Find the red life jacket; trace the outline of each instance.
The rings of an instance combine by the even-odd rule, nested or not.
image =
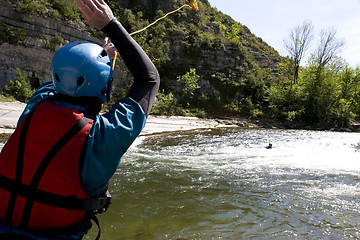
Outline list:
[[[92,201],[97,203],[91,205],[91,200],[82,187],[79,175],[79,168],[82,149],[89,132],[92,126],[93,120],[87,118],[77,110],[57,106],[51,100],[41,104],[26,116],[5,145],[0,155],[0,219],[14,226],[31,231],[43,231],[64,229],[82,223],[88,210],[104,207],[104,202]],[[88,200],[88,206],[83,205]]]

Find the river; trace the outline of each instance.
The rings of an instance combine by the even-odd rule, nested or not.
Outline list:
[[[108,212],[100,216],[103,240],[163,240],[258,239],[327,239],[331,240],[344,239],[360,239],[360,133],[327,132],[288,130],[248,130],[232,128],[234,129],[201,130],[178,133],[163,134],[139,138],[125,155],[110,185],[113,202]],[[94,239],[97,233],[95,226],[84,239]],[[270,142],[274,145],[272,149],[265,149]]]
[[[222,130],[202,130],[181,133],[165,134],[139,139],[126,154],[110,185],[113,198],[113,204],[107,213],[100,217],[102,228],[102,239],[131,239],[142,240],[175,239],[179,240],[238,239],[360,239],[360,133],[349,133],[283,130],[258,130],[224,129]],[[273,145],[273,149],[265,149],[270,141]],[[88,236],[94,236],[94,230]]]

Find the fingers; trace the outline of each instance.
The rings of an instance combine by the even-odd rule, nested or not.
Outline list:
[[[105,37],[104,41],[104,45],[107,45],[109,42],[109,38],[107,37]]]
[[[101,29],[107,25],[114,17],[114,16],[110,8],[104,1],[105,0],[75,0],[81,11],[83,16],[89,24],[90,26]]]
[[[98,0],[75,0],[75,1],[79,7],[80,11],[88,16],[90,16],[97,12],[100,12],[101,14],[102,10],[101,11],[102,6],[98,3]]]
[[[89,7],[93,12],[101,12],[101,11],[98,7],[99,3],[98,5],[98,0],[84,0]]]
[[[108,37],[107,36],[104,40],[104,44],[103,47],[106,48],[110,48],[108,49],[112,48],[116,48],[115,47],[114,45]]]
[[[107,4],[104,0],[95,0],[95,5],[96,3],[97,7],[103,10],[107,8],[109,8]]]
[[[103,11],[105,8],[106,3],[103,1],[99,0],[95,0],[93,1],[92,1],[94,5],[99,11]]]
[[[81,0],[75,0],[76,4],[78,5],[81,12],[82,12],[83,16],[87,21],[89,20],[92,13],[92,10]]]
[[[113,59],[115,55],[115,53],[117,50],[113,43],[111,41],[107,36],[104,40],[104,44],[103,47],[107,52],[109,55],[111,59]]]

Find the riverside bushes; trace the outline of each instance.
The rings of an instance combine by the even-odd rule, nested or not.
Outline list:
[[[26,81],[27,77],[28,76],[24,73],[18,68],[17,69],[17,77],[15,80],[11,80],[9,84],[5,86],[3,90],[2,89],[2,94],[8,97],[8,96],[12,96],[13,97],[17,100],[22,102],[26,102],[31,96],[34,92],[35,91],[31,90],[30,84]]]
[[[360,68],[355,69],[345,65],[339,68],[338,65],[330,65],[324,68],[314,64],[312,64],[301,69],[299,76],[299,80],[297,84],[283,83],[272,86],[269,90],[268,99],[269,104],[268,111],[268,116],[281,122],[286,122],[289,126],[300,124],[317,128],[325,128],[323,129],[349,127],[351,121],[359,119],[360,113],[360,100],[359,96],[360,90]]]

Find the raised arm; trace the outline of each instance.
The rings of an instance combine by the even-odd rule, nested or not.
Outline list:
[[[91,26],[101,29],[109,37],[121,56],[125,64],[134,78],[134,82],[129,91],[127,96],[130,97],[139,103],[147,116],[149,115],[151,108],[160,84],[160,79],[158,71],[148,56],[132,37],[129,34],[121,24],[117,21],[108,5],[102,0],[75,0],[79,7],[84,17]]]

